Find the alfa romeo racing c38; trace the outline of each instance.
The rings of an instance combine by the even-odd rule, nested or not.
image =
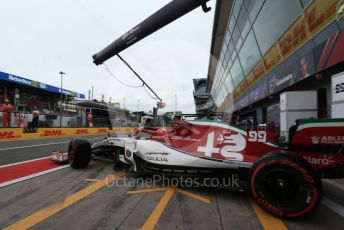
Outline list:
[[[198,120],[190,121],[177,121],[173,123],[173,130],[142,128],[139,133],[145,133],[145,138],[137,134],[131,137],[122,138],[114,137],[107,137],[102,141],[91,145],[87,140],[79,139],[71,140],[68,150],[68,160],[73,168],[87,168],[92,155],[111,159],[116,170],[122,167],[129,168],[135,172],[153,175],[158,174],[174,176],[201,177],[230,177],[234,174],[238,176],[240,180],[245,182],[243,188],[248,190],[256,202],[264,209],[280,217],[290,218],[302,216],[311,212],[320,202],[322,195],[322,189],[321,178],[344,178],[344,119],[306,119],[300,121],[296,127],[290,129],[290,143],[280,144],[270,139],[269,131],[261,130],[245,130],[222,122]]]

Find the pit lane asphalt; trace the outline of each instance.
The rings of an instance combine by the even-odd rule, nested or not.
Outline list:
[[[72,137],[54,137],[54,138],[22,140],[6,141],[0,141],[0,166],[34,159],[51,155],[53,151],[67,152],[68,144]],[[79,136],[80,138],[84,138],[92,142],[99,141],[108,135],[106,134],[98,134],[96,135]],[[127,136],[127,134],[118,134],[116,135],[122,137]]]
[[[43,219],[31,228],[34,229],[141,229],[147,221],[155,217],[153,214],[160,202],[165,198],[166,191],[147,192],[134,194],[126,194],[129,192],[147,188],[137,184],[124,186],[123,181],[113,186],[105,186],[91,193],[80,200],[62,209],[55,214]],[[278,222],[258,218],[259,214],[252,208],[248,194],[244,192],[236,192],[222,189],[210,188],[193,188],[184,190],[210,200],[209,204],[188,196],[179,192],[174,192],[158,220],[154,229],[278,229]],[[88,168],[81,170],[75,170],[68,168],[8,186],[0,189],[0,229],[16,224],[21,220],[34,214],[38,214],[33,219],[44,216],[52,208],[56,208],[56,204],[66,203],[65,199],[85,190],[96,183],[96,181],[85,181],[85,179],[96,179],[101,180],[115,173],[109,163],[99,160],[92,160]],[[323,202],[315,212],[308,216],[293,220],[282,220],[283,226],[289,229],[343,229],[344,223],[344,216],[340,216],[340,207],[344,207],[344,180],[327,180],[324,184],[324,198],[336,203]],[[51,143],[66,142],[71,138],[52,138],[50,139],[0,143],[0,149],[18,147],[25,147],[17,149],[0,151],[0,160],[5,164],[47,156],[56,149],[61,150],[66,147],[65,143],[51,145]],[[126,178],[134,178],[139,177],[132,173],[126,173]],[[87,136],[88,139],[98,138],[102,139],[104,135]],[[49,144],[42,146],[26,147],[31,145],[40,145]],[[38,213],[41,209],[43,213]]]

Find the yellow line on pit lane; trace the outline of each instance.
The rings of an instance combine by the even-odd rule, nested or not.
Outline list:
[[[168,189],[166,188],[154,188],[152,189],[148,189],[136,190],[130,191],[126,194],[135,194],[142,193],[153,192],[164,191]]]
[[[127,194],[136,194],[143,193],[156,192],[165,191],[164,195],[163,196],[153,211],[140,230],[153,230],[155,226],[159,220],[164,211],[172,196],[175,192],[178,192],[197,200],[201,201],[205,203],[210,203],[210,200],[201,196],[195,194],[175,187],[167,187],[163,188],[160,188],[146,189],[129,191]]]
[[[264,230],[288,230],[288,229],[284,223],[278,218],[273,216],[262,209],[252,200],[250,200],[251,205],[257,216]]]
[[[208,203],[209,205],[210,201],[210,200],[201,196],[195,194],[184,190],[178,188],[174,188],[174,190],[185,195],[197,200],[201,201],[205,203]]]
[[[171,198],[174,192],[174,190],[172,189],[167,189],[165,193],[153,211],[150,216],[147,220],[143,226],[140,230],[150,230],[154,229],[155,226],[160,218]]]
[[[120,177],[124,176],[126,174],[123,172],[118,172],[108,176],[104,179],[97,182],[85,188],[80,191],[73,194],[68,197],[63,201],[52,205],[28,216],[21,220],[3,229],[5,230],[20,229],[22,230],[27,229],[37,224],[59,212],[77,202],[98,190],[102,188],[108,184],[111,183]]]

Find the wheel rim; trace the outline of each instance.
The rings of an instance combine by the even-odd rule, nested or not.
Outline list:
[[[275,197],[279,202],[284,203],[288,203],[300,195],[304,195],[298,190],[299,185],[298,181],[296,181],[294,177],[284,171],[279,171],[268,174],[264,182],[264,187],[263,185],[264,193],[271,197]]]
[[[276,167],[274,167],[266,172],[262,172],[257,178],[262,178],[256,180],[255,185],[255,190],[258,196],[263,199],[267,201],[272,205],[287,213],[294,213],[305,209],[309,206],[314,194],[313,193],[314,186],[311,183],[304,179],[304,175],[303,175],[296,170],[292,168],[279,165]]]

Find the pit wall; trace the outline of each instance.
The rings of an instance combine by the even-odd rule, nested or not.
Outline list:
[[[129,127],[119,127],[117,128],[112,128],[111,130],[107,128],[39,128],[36,133],[25,133],[24,128],[0,128],[0,142],[5,141],[27,139],[49,138],[56,137],[81,136],[86,135],[107,134],[108,132],[113,133],[133,133],[137,131],[137,128]]]

